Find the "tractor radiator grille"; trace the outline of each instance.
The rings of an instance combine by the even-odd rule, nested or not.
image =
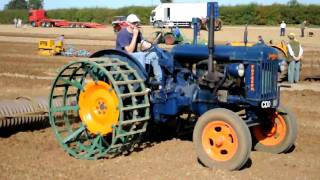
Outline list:
[[[266,100],[268,100],[273,99],[277,97],[277,89],[278,91],[277,84],[277,80],[278,66],[277,62],[271,61],[267,62],[262,63],[261,68],[261,99]]]

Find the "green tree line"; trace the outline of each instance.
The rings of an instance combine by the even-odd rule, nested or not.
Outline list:
[[[275,4],[267,6],[258,5],[253,3],[248,5],[230,6],[224,6],[220,7],[220,17],[224,23],[222,24],[235,25],[251,24],[258,25],[278,25],[281,21],[285,21],[288,24],[300,24],[303,20],[307,20],[309,24],[320,25],[320,5],[307,5],[295,4],[291,5]]]
[[[298,24],[305,20],[314,25],[320,25],[320,5],[307,5],[295,4],[291,5],[275,4],[266,6],[255,4],[248,4],[250,5],[227,6],[221,6],[219,9],[221,18],[224,24],[231,25],[241,25],[245,24],[260,25],[278,25],[283,20],[288,24]],[[137,14],[140,18],[143,24],[148,24],[151,10],[155,7],[145,7],[136,6],[132,7],[125,7],[117,9],[101,8],[92,8],[76,9],[78,8],[48,10],[47,14],[49,18],[64,19],[71,21],[77,21],[94,22],[106,24],[110,24],[112,21],[112,17],[121,15],[126,16],[131,13]],[[5,24],[12,23],[13,18],[22,18],[23,22],[28,22],[28,10],[18,10],[8,9],[6,10],[0,11],[0,23]]]

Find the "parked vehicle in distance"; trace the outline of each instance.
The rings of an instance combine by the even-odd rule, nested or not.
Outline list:
[[[47,17],[47,15],[46,11],[42,9],[37,9],[39,10],[33,10],[29,11],[29,14],[28,19],[30,24],[34,27],[62,27],[81,28],[100,28],[105,26],[103,25],[98,23],[86,22],[73,22],[65,20],[57,19],[51,19]]]
[[[114,16],[112,20],[112,25],[114,32],[118,32],[122,29],[121,28],[129,26],[128,25],[126,21],[126,17],[124,16]]]
[[[206,21],[207,13],[207,4],[205,3],[163,3],[159,5],[155,8],[155,9],[151,11],[150,19],[150,23],[156,28],[165,27],[169,25],[169,23],[174,23],[175,26],[182,27],[191,27],[192,25],[192,18],[199,18],[204,20],[203,22],[206,27],[207,19]],[[215,20],[215,30],[220,30],[222,25],[222,23],[220,19],[219,18],[219,13],[218,6],[217,4],[216,9],[214,14]]]

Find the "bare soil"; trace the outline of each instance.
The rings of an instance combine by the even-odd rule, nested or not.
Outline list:
[[[318,119],[320,115],[320,83],[315,79],[307,79],[311,76],[318,76],[320,72],[320,46],[320,29],[308,29],[315,32],[315,37],[307,37],[301,40],[305,48],[302,74],[303,82],[283,90],[281,94],[281,101],[296,114],[298,126],[298,136],[295,146],[289,154],[273,154],[255,151],[251,153],[250,160],[242,170],[233,172],[217,169],[209,169],[202,166],[197,160],[192,141],[188,138],[173,137],[167,138],[161,137],[145,142],[147,146],[126,156],[122,156],[111,159],[92,161],[78,160],[68,156],[58,144],[51,129],[47,127],[40,129],[33,129],[7,134],[0,137],[0,179],[125,179],[237,179],[320,179],[320,157],[320,123]],[[42,38],[54,38],[60,34],[65,34],[67,44],[72,45],[80,49],[86,49],[92,51],[114,47],[114,34],[111,28],[95,29],[24,28],[18,29],[8,25],[1,25],[0,32],[0,100],[11,99],[21,96],[48,96],[52,79],[56,76],[57,71],[67,63],[84,58],[60,57],[45,57],[37,55],[37,41]],[[244,27],[223,27],[223,31],[217,33],[217,42],[224,43],[231,41],[241,41]],[[254,40],[261,33],[265,39],[281,40],[277,27],[251,27],[249,39]],[[143,27],[144,32],[149,39],[154,29],[149,27]],[[192,33],[190,29],[183,29],[183,33],[192,39]],[[293,28],[288,30],[298,34],[298,29]],[[162,47],[170,49],[170,45]],[[205,36],[207,32],[200,32]]]

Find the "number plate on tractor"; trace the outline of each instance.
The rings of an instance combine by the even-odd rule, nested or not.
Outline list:
[[[272,106],[272,102],[270,101],[262,101],[261,103],[261,107],[264,108],[270,108]]]

